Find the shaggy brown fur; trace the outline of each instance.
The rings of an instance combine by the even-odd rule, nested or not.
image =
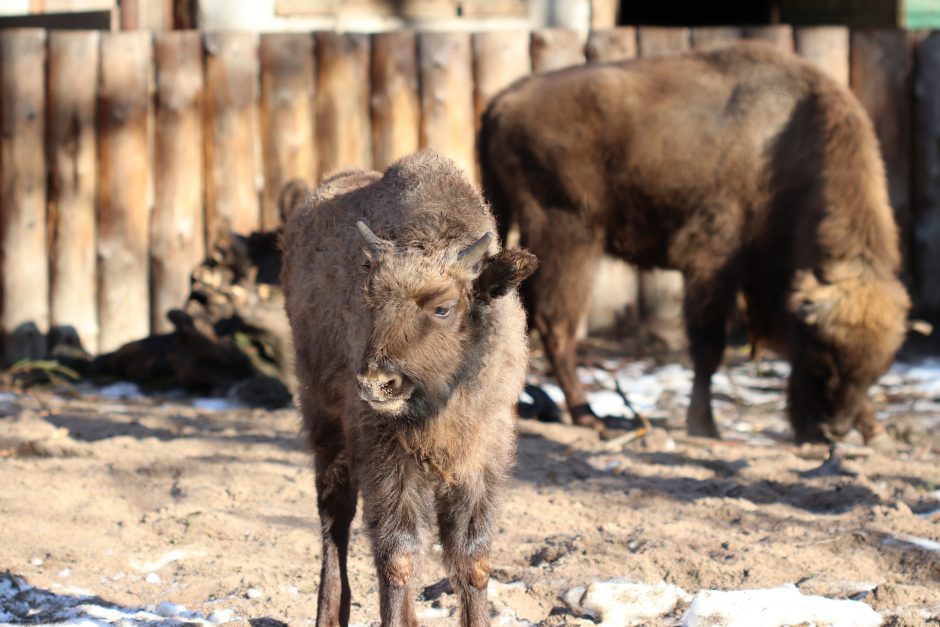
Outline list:
[[[871,123],[853,95],[806,62],[758,43],[744,43],[712,51],[579,67],[524,79],[497,96],[485,114],[479,140],[485,187],[504,229],[512,218],[518,219],[522,244],[540,257],[544,268],[522,290],[576,421],[599,427],[575,373],[575,328],[589,306],[591,277],[604,251],[642,266],[680,269],[686,282],[685,314],[695,374],[687,427],[692,434],[718,437],[710,406],[710,382],[726,346],[726,324],[738,291],[744,291],[752,335],[781,349],[790,360],[789,416],[799,441],[842,436],[855,424],[870,438],[879,430],[866,391],[888,367],[904,336],[908,296],[896,277],[899,264],[898,233],[888,201],[885,174]]]
[[[355,512],[357,490],[362,492],[367,527],[377,565],[383,625],[416,625],[411,584],[433,520],[437,520],[444,559],[462,602],[461,620],[464,625],[488,624],[488,557],[497,500],[514,453],[513,411],[524,381],[528,356],[524,314],[515,287],[537,268],[536,258],[523,250],[501,251],[492,234],[496,225],[487,204],[451,162],[429,153],[419,153],[395,163],[383,174],[349,170],[326,179],[307,202],[294,210],[285,230],[283,284],[296,348],[301,407],[315,461],[318,502],[323,534],[323,558],[317,625],[347,624],[350,599],[345,566],[350,524]]]

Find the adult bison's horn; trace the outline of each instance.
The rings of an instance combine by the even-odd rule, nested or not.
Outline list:
[[[492,232],[486,232],[482,237],[459,253],[457,259],[458,263],[467,268],[472,268],[482,260],[488,249],[493,238]]]
[[[362,221],[357,221],[356,228],[364,241],[370,254],[378,256],[387,251],[391,243],[380,238]]]

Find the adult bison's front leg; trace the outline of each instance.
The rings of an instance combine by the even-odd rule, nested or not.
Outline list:
[[[687,417],[687,430],[689,435],[715,438],[719,438],[720,434],[715,424],[711,403],[711,380],[722,361],[727,342],[727,326],[735,291],[728,281],[690,281],[686,281],[684,304],[687,331],[694,371],[693,386]]]
[[[477,627],[489,624],[489,604],[487,598],[487,588],[490,572],[489,556],[495,512],[494,486],[485,484],[487,479],[483,478],[472,485],[448,486],[442,489],[437,498],[438,522],[444,562],[449,574],[451,583],[461,599],[460,623],[461,627]]]

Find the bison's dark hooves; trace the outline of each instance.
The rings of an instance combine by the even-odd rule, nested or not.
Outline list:
[[[690,424],[687,429],[687,433],[689,436],[715,439],[721,439],[721,435],[717,428],[713,424],[707,425]]]
[[[838,445],[833,444],[830,448],[828,458],[819,466],[807,471],[799,472],[800,476],[804,478],[810,478],[834,476],[851,477],[856,477],[857,473],[843,468],[843,455],[839,450]]]

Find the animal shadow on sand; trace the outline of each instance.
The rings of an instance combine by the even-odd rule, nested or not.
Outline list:
[[[576,444],[557,442],[537,433],[520,433],[518,444],[518,459],[514,476],[517,480],[538,485],[554,485],[577,490],[621,492],[638,489],[646,493],[665,496],[678,502],[689,503],[705,498],[728,498],[743,499],[758,505],[781,503],[816,514],[840,514],[859,506],[881,505],[881,499],[868,488],[847,478],[824,478],[813,480],[799,478],[794,468],[792,480],[760,479],[743,479],[739,473],[749,466],[746,459],[733,460],[699,459],[679,453],[624,451],[622,455],[649,465],[677,467],[690,466],[711,470],[714,476],[707,478],[639,474],[628,469],[605,470],[590,462],[597,457],[611,455],[605,452],[579,449]]]

